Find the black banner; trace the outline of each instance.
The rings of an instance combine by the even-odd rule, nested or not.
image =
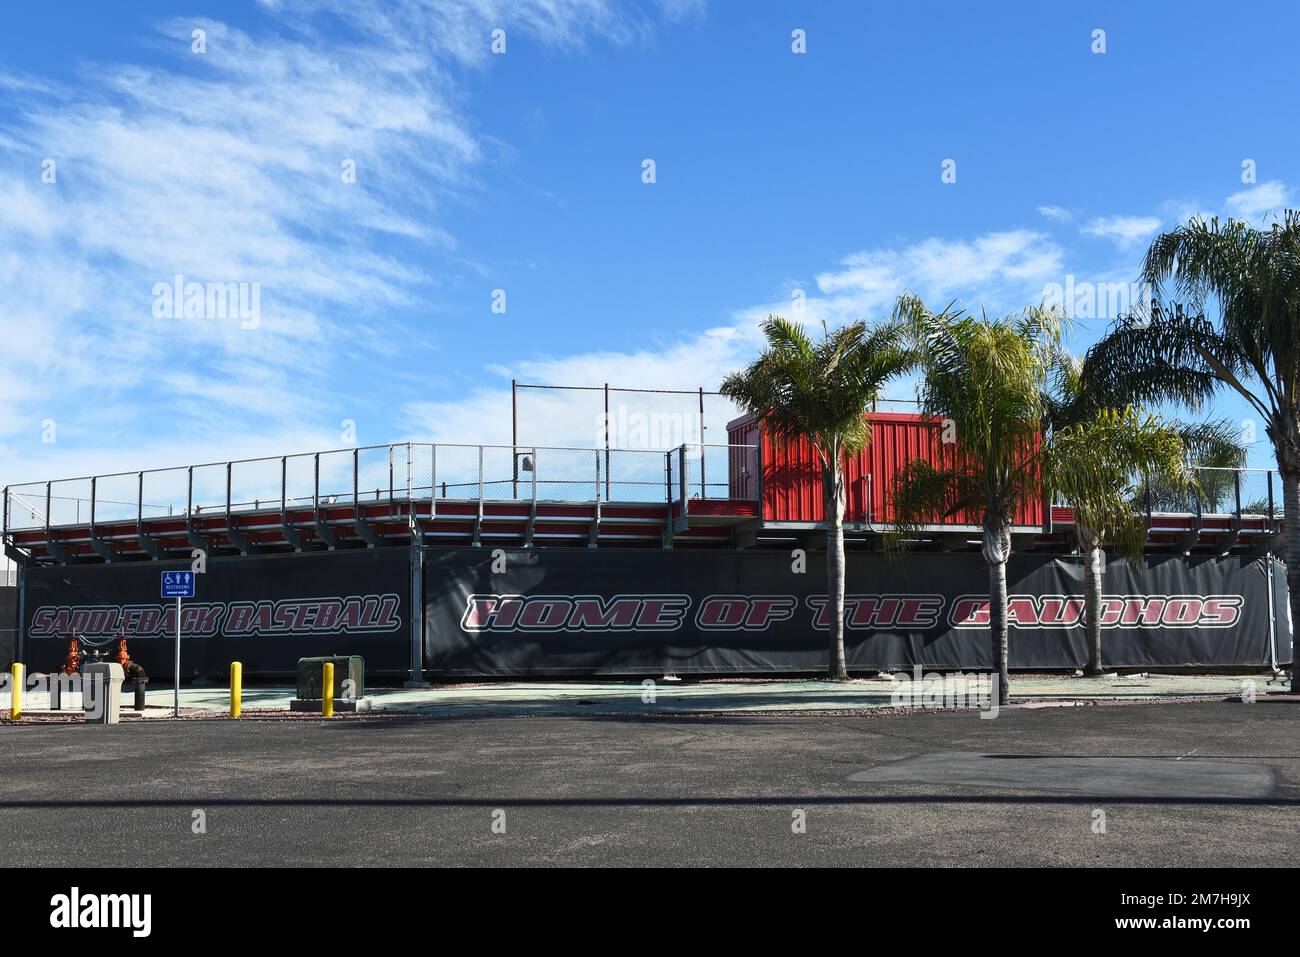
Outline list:
[[[424,666],[433,675],[463,676],[724,674],[820,672],[826,663],[827,619],[824,555],[810,551],[802,561],[786,551],[537,550],[425,549],[424,572]],[[183,676],[221,678],[232,660],[241,660],[248,675],[290,675],[299,656],[360,654],[371,674],[400,674],[409,666],[410,551],[397,547],[314,554],[211,559],[197,582],[197,595],[182,602]],[[1112,667],[1259,666],[1290,661],[1290,632],[1284,570],[1275,563],[1271,604],[1264,559],[1160,557],[1136,569],[1119,559],[1107,566],[1103,612],[1105,664]],[[948,553],[888,555],[858,552],[847,558],[846,642],[849,667],[859,671],[920,667],[975,670],[992,666],[987,624],[988,569],[977,555]],[[159,598],[160,573],[190,567],[182,562],[35,567],[26,573],[24,657],[32,672],[57,670],[74,632],[99,642],[125,630],[131,656],[159,679],[171,675],[176,603]],[[1087,660],[1082,625],[1082,565],[1075,559],[1026,554],[1013,557],[1008,569],[1011,663],[1013,668],[1075,668]]]
[[[206,573],[196,576],[196,597],[181,601],[183,677],[223,677],[233,660],[243,662],[245,675],[293,674],[298,657],[355,654],[364,656],[368,673],[402,673],[409,665],[410,550],[394,548],[297,555],[209,558]],[[152,677],[168,680],[174,671],[176,602],[160,598],[160,574],[191,567],[179,561],[31,568],[26,573],[24,656],[30,672],[56,671],[66,656],[73,632],[97,642],[125,630],[131,658],[141,664]]]
[[[776,551],[544,550],[427,550],[425,561],[425,666],[433,675],[686,674],[817,672],[825,668],[827,633],[825,556],[811,551],[804,560]],[[1123,560],[1112,561],[1106,570],[1103,608],[1104,662],[1111,667],[1224,665],[1261,666],[1272,662],[1269,594],[1264,559],[1152,557],[1136,570]],[[846,651],[850,668],[861,671],[903,668],[990,668],[992,659],[987,623],[988,570],[978,555],[850,553],[847,572]],[[1082,565],[1076,560],[1027,554],[1013,557],[1007,570],[1012,668],[1080,668],[1087,660],[1082,615]],[[1284,585],[1277,614],[1277,628],[1288,636]]]

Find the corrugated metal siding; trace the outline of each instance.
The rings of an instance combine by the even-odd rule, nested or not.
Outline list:
[[[846,456],[844,462],[846,485],[846,521],[888,524],[894,519],[891,494],[894,478],[907,463],[917,458],[950,462],[960,446],[943,446],[938,440],[941,420],[917,415],[890,413],[869,413],[872,430],[872,443],[857,456]],[[812,446],[805,438],[778,446],[762,435],[763,483],[762,517],[766,521],[815,522],[824,520],[820,468]],[[728,424],[729,440],[732,444],[757,444],[760,430],[755,416],[745,416]],[[1013,519],[1016,525],[1041,526],[1043,519],[1042,501],[1023,502]],[[946,523],[979,525],[981,516],[957,515]]]

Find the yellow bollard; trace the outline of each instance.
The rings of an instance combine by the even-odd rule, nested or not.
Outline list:
[[[22,715],[22,703],[24,688],[24,664],[17,662],[13,662],[11,670],[11,708],[10,717],[14,720],[20,719]]]
[[[322,690],[322,712],[324,717],[333,717],[334,711],[334,664],[326,661],[323,665]]]
[[[242,662],[233,661],[230,668],[230,717],[235,718],[240,717],[242,709]]]

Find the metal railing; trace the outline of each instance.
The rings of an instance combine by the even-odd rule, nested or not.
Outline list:
[[[665,450],[404,443],[37,482],[5,487],[3,532],[128,522],[271,510],[282,512],[400,501],[432,501],[435,514],[439,501],[667,504],[689,512],[691,502],[709,500],[758,501],[764,487],[758,446],[693,444]],[[1199,493],[1145,486],[1135,497],[1134,510],[1155,514],[1264,518],[1275,524],[1282,515],[1281,480],[1275,469],[1196,467]]]
[[[1273,524],[1277,523],[1283,512],[1281,476],[1277,470],[1264,468],[1238,468],[1194,466],[1188,469],[1196,478],[1196,488],[1175,488],[1159,482],[1146,482],[1134,495],[1132,504],[1134,511],[1148,515],[1188,515],[1200,519],[1207,516],[1255,519],[1266,519]],[[1071,507],[1068,499],[1057,497],[1052,501],[1056,506]]]
[[[668,504],[703,499],[757,499],[758,450],[756,446],[685,445],[669,450],[591,449],[557,447],[401,443],[40,482],[5,487],[3,532],[157,519],[270,510],[284,511],[390,501],[459,499],[474,501],[592,503],[611,502]]]

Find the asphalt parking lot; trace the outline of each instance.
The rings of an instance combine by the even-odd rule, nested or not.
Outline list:
[[[968,712],[861,717],[722,716],[466,718],[403,716],[358,720],[134,722],[111,727],[62,724],[0,727],[0,861],[5,866],[275,865],[973,865],[1228,866],[1286,864],[1300,793],[1300,704],[1262,700],[1254,704],[1221,702],[1011,710],[990,721]]]

